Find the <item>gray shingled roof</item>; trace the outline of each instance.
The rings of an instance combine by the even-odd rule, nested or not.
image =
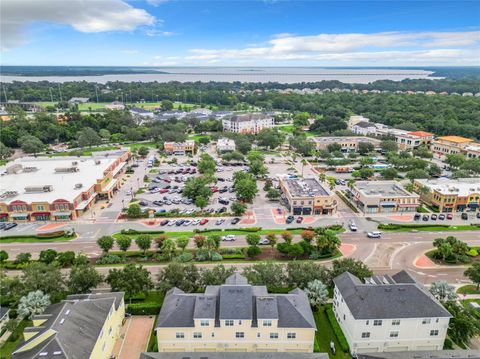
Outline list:
[[[152,352],[150,353],[142,353],[139,359],[328,359],[328,355],[325,353],[297,353],[275,352],[245,352],[241,353],[229,352],[180,352],[176,353],[172,352],[168,353],[157,353]]]
[[[366,121],[362,121],[357,123],[354,125],[362,128],[364,128],[374,127],[376,126],[372,123]]]
[[[186,293],[177,288],[168,291],[157,321],[157,327],[194,327],[194,318],[213,318],[218,327],[219,320],[232,319],[237,320],[241,319],[252,320],[252,326],[257,325],[257,319],[278,319],[278,327],[295,328],[316,328],[312,312],[306,295],[301,289],[296,289],[287,294],[268,294],[266,286],[250,286],[243,276],[236,274],[227,279],[225,283],[242,283],[237,285],[227,284],[219,286],[207,286],[205,294]]]
[[[399,273],[390,277],[396,284],[365,284],[352,274],[345,272],[334,279],[335,286],[337,287],[355,319],[385,319],[408,318],[451,317],[451,314],[422,286],[416,282],[410,282],[412,278],[406,273]],[[395,277],[401,282],[396,282]]]
[[[357,354],[358,359],[480,359],[480,350],[443,350],[439,351],[411,351],[397,352],[379,353]]]
[[[26,351],[12,354],[12,359],[85,359],[89,358],[112,305],[116,305],[117,309],[123,298],[123,293],[105,293],[103,294],[96,294],[76,296],[69,296],[66,300],[48,307],[43,315],[37,316],[34,318],[44,318],[48,320],[37,329],[39,333],[27,341],[20,344],[16,350],[20,350],[27,345],[36,339],[38,335],[50,329],[54,330],[56,334],[35,346],[31,349]],[[36,328],[32,328],[27,331],[33,332]],[[39,356],[42,353],[48,353],[45,355]]]

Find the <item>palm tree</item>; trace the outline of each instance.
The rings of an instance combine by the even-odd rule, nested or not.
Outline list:
[[[309,163],[308,162],[306,159],[302,159],[301,161],[302,167],[302,176],[303,178],[304,170],[304,166]]]
[[[347,182],[348,189],[349,188],[353,188],[354,184],[355,184],[355,180],[353,179],[349,179]]]
[[[323,182],[326,180],[326,174],[324,173],[320,173],[319,175],[319,179],[322,183]]]

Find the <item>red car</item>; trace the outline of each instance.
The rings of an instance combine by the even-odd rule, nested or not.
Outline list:
[[[167,179],[163,179],[164,182],[171,183],[171,180]]]
[[[201,225],[206,225],[204,224],[208,223],[208,219],[203,219],[198,223]]]
[[[219,191],[220,190],[216,187],[211,187],[212,194],[213,193],[215,193]]]
[[[169,190],[164,188],[160,190],[160,193],[165,193],[169,192]]]
[[[302,222],[304,218],[301,216],[297,217],[297,218],[296,222],[299,223],[301,223]]]
[[[447,213],[447,219],[452,220],[453,218],[453,214],[449,213],[448,215]]]

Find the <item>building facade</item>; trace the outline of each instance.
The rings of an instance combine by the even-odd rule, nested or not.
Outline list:
[[[414,179],[414,190],[419,194],[422,201],[445,213],[451,212],[478,211],[480,202],[480,178],[463,178],[455,179],[442,178],[438,179]]]
[[[365,213],[380,213],[403,212],[414,212],[420,204],[419,202],[420,196],[415,193],[411,193],[405,190],[398,182],[392,181],[357,181],[354,185],[351,191],[354,203]]]
[[[120,331],[125,314],[124,293],[118,292],[108,293],[71,295],[59,303],[50,305],[43,314],[32,316],[33,326],[25,328],[23,335],[25,340],[15,349],[12,355],[12,359],[60,359],[75,358],[110,359],[116,341],[120,335]]]
[[[381,140],[374,138],[359,136],[339,136],[337,137],[313,137],[311,138],[313,141],[317,150],[323,150],[327,149],[329,145],[336,144],[340,144],[342,152],[358,152],[359,148],[359,144],[363,142],[372,144],[375,149],[380,149]]]
[[[121,184],[120,178],[126,170],[126,165],[131,156],[130,149],[124,149],[117,151],[103,152],[97,152],[94,157],[21,158],[15,161],[10,166],[1,168],[2,172],[0,194],[0,221],[61,221],[75,219],[89,209],[99,199],[111,199]]]
[[[429,148],[433,140],[434,136],[433,134],[428,132],[422,131],[413,131],[415,132],[410,132],[403,134],[399,134],[395,136],[396,141],[400,150],[411,150],[418,147],[423,145]]]
[[[258,134],[262,129],[267,128],[272,128],[274,125],[274,120],[273,116],[265,114],[259,113],[248,113],[250,114],[235,115],[229,118],[225,118],[222,120],[223,130],[226,132],[230,132],[246,134]]]
[[[227,152],[231,152],[236,150],[236,147],[235,142],[233,139],[225,138],[219,138],[216,145],[216,149],[218,153]]]
[[[171,289],[167,294],[158,317],[156,331],[159,352],[288,352],[309,353],[313,352],[313,344],[316,327],[307,296],[301,289],[295,289],[287,294],[269,294],[265,286],[251,286],[244,277],[236,273],[227,279],[225,284],[218,286],[207,286],[204,294],[186,293],[177,288]]]
[[[463,153],[467,146],[470,146],[474,140],[458,136],[442,136],[444,137],[439,137],[432,142],[431,146],[431,150],[435,158],[445,159],[447,155],[452,154],[459,154]]]
[[[337,320],[347,340],[351,354],[377,352],[442,350],[451,315],[427,290],[405,271],[393,275],[377,276],[366,278],[364,282],[347,271],[334,279],[334,286],[333,309]]]
[[[282,193],[282,199],[285,203],[286,207],[290,214],[297,215],[330,215],[335,213],[337,209],[337,202],[332,192],[327,187],[322,185],[316,178],[294,179],[284,178],[280,178],[280,186]]]
[[[164,152],[171,154],[181,155],[188,154],[186,153],[194,155],[195,151],[195,141],[193,140],[187,140],[183,142],[165,142],[164,145]]]

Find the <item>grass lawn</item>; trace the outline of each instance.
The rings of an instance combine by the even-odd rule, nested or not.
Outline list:
[[[21,321],[12,335],[17,337],[18,338],[14,341],[9,341],[8,339],[0,349],[0,358],[10,358],[12,353],[19,344],[19,343],[23,341],[23,331],[25,327],[32,326],[33,324],[32,322],[27,320],[22,320],[24,321]]]
[[[65,236],[63,236],[55,238],[47,238],[43,239],[33,235],[32,236],[28,236],[8,237],[4,238],[0,237],[0,243],[43,243],[58,242],[69,241],[76,238],[76,236],[69,237]]]
[[[348,359],[352,357],[347,353],[342,352],[337,338],[334,333],[326,314],[326,306],[322,306],[318,312],[314,312],[314,316],[317,327],[316,338],[320,352],[324,352],[328,354],[330,358]],[[336,353],[334,356],[330,350],[330,341],[333,341],[335,343]]]
[[[191,140],[193,140],[197,142],[202,138],[206,138],[210,139],[210,136],[208,135],[192,134],[191,136],[190,134],[188,138]]]
[[[82,150],[82,156],[88,156],[93,155],[91,154],[95,152],[106,151],[116,150],[120,147],[118,146],[109,145],[107,146],[102,146],[98,147],[86,148]],[[62,152],[50,154],[48,156],[50,157],[73,156],[77,155],[76,151],[71,151],[67,152]]]
[[[8,160],[0,160],[0,166],[3,166],[7,164],[8,162]]]
[[[477,289],[477,285],[473,284],[469,285],[465,285],[457,289],[457,293],[462,294],[480,294],[480,289]]]

